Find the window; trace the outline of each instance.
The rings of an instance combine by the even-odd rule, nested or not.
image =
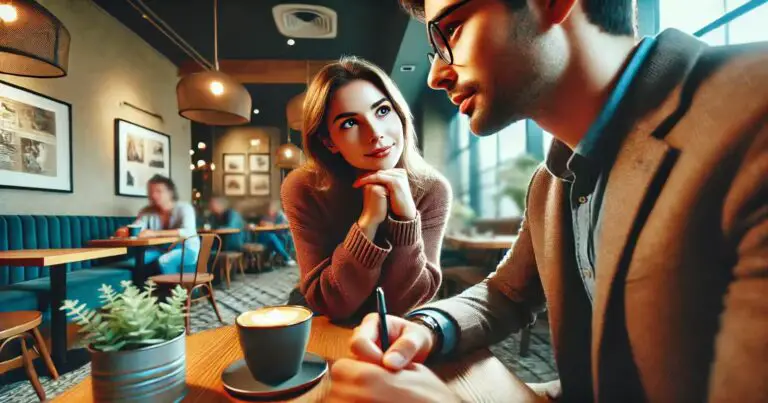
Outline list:
[[[509,160],[526,152],[526,121],[519,121],[490,136],[480,137],[472,135],[469,129],[469,120],[465,115],[457,114],[453,122],[452,130],[455,135],[447,164],[447,176],[453,187],[455,199],[473,208],[479,217],[492,218],[511,216],[520,214],[515,204],[498,194],[500,190],[498,173]]]
[[[750,0],[659,0],[659,24],[661,30],[672,27],[679,29],[684,32],[693,33],[727,13],[746,3]],[[768,40],[768,23],[768,3],[762,5],[739,17],[727,24],[705,35],[701,39],[711,45],[720,45],[744,43]]]

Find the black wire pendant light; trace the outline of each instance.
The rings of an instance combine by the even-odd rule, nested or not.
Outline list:
[[[32,0],[0,0],[0,73],[21,76],[41,78],[53,78],[67,76],[68,62],[70,44],[70,34],[61,21],[40,4]]]

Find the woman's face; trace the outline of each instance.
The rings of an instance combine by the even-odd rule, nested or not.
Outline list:
[[[338,89],[331,100],[326,122],[331,139],[323,141],[325,145],[332,153],[339,153],[351,166],[364,171],[376,171],[394,168],[400,160],[404,147],[404,136],[402,123],[387,96],[367,80],[355,80]]]
[[[159,207],[164,206],[170,206],[173,202],[173,193],[165,184],[161,183],[149,183],[148,186],[148,194],[149,200],[151,205]]]

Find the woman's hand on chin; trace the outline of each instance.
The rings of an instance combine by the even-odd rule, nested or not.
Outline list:
[[[385,187],[388,193],[390,203],[393,214],[398,218],[404,220],[412,220],[416,218],[417,210],[411,192],[407,172],[401,168],[394,168],[392,169],[378,171],[366,174],[357,179],[353,185],[356,188],[364,187],[370,185],[379,185]]]

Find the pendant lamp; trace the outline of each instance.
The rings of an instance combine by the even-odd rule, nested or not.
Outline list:
[[[214,70],[190,74],[182,78],[177,85],[177,98],[180,115],[193,121],[209,125],[225,126],[245,124],[250,121],[252,101],[250,95],[243,85],[230,76],[219,71],[218,48],[218,29],[217,0],[214,0]]]
[[[40,78],[53,78],[67,76],[68,60],[70,45],[70,34],[61,21],[40,4],[32,0],[0,0],[0,73],[21,76]]]
[[[302,130],[303,118],[303,105],[307,91],[306,90],[295,96],[287,103],[286,110],[286,116],[289,128],[300,131]],[[309,60],[306,63],[306,83],[308,88],[309,82]]]
[[[278,146],[276,152],[275,165],[280,168],[287,169],[293,169],[297,168],[301,165],[302,155],[302,150],[291,142],[291,128],[287,127],[287,133],[288,137],[287,142]]]

